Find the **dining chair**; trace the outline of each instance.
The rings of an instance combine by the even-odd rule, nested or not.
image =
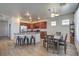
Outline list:
[[[61,32],[56,32],[56,35],[60,36],[61,34]]]
[[[53,54],[54,52],[55,47],[54,44],[54,38],[53,37],[55,36],[51,35],[47,35],[47,52],[48,50],[48,49],[52,47],[53,49]]]
[[[46,48],[47,36],[48,35],[45,35],[43,41],[43,47],[45,47]]]
[[[67,34],[66,34],[64,39],[59,41],[59,46],[64,46],[64,52],[66,55],[67,43],[66,42],[67,38]]]
[[[47,32],[45,32],[45,34],[43,38],[43,47],[46,48],[47,36]]]

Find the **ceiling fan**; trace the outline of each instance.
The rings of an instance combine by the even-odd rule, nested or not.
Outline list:
[[[49,7],[48,11],[51,13],[51,17],[59,16],[60,15],[54,7],[52,11]]]

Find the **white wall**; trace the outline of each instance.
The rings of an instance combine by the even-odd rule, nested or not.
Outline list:
[[[19,33],[19,21],[16,17],[12,17],[4,15],[5,14],[0,14],[1,15],[3,16],[1,18],[0,16],[0,21],[4,21],[5,22],[0,22],[0,36],[10,36],[11,39],[14,39],[14,33]],[[11,30],[10,31],[11,35],[9,35],[9,24],[11,24]],[[3,23],[6,22],[8,23]]]
[[[79,6],[74,15],[75,27],[75,44],[79,55]]]
[[[47,34],[55,34],[57,32],[61,32],[63,34],[69,33],[69,25],[65,26],[62,25],[62,20],[69,19],[70,19],[70,23],[74,18],[74,17],[73,13],[69,14],[68,14],[57,17],[53,18],[48,18],[47,21]],[[56,26],[51,26],[51,22],[54,21],[56,21]]]
[[[19,20],[15,17],[8,17],[10,16],[7,17],[6,15],[2,15],[6,18],[0,18],[0,36],[10,36],[11,39],[14,39],[14,33],[19,33]],[[12,35],[9,35],[9,24],[11,24],[11,28],[10,33]],[[4,22],[3,23],[3,21],[4,21]]]
[[[16,17],[12,17],[10,22],[11,24],[11,39],[14,39],[14,35],[15,33],[19,33],[19,24],[21,23],[19,23],[17,18]]]

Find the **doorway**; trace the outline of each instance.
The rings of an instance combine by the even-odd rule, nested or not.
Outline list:
[[[0,36],[7,36],[8,38],[8,21],[0,21]]]

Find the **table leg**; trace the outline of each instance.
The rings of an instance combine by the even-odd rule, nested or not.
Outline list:
[[[59,54],[59,39],[57,42],[57,54]]]

